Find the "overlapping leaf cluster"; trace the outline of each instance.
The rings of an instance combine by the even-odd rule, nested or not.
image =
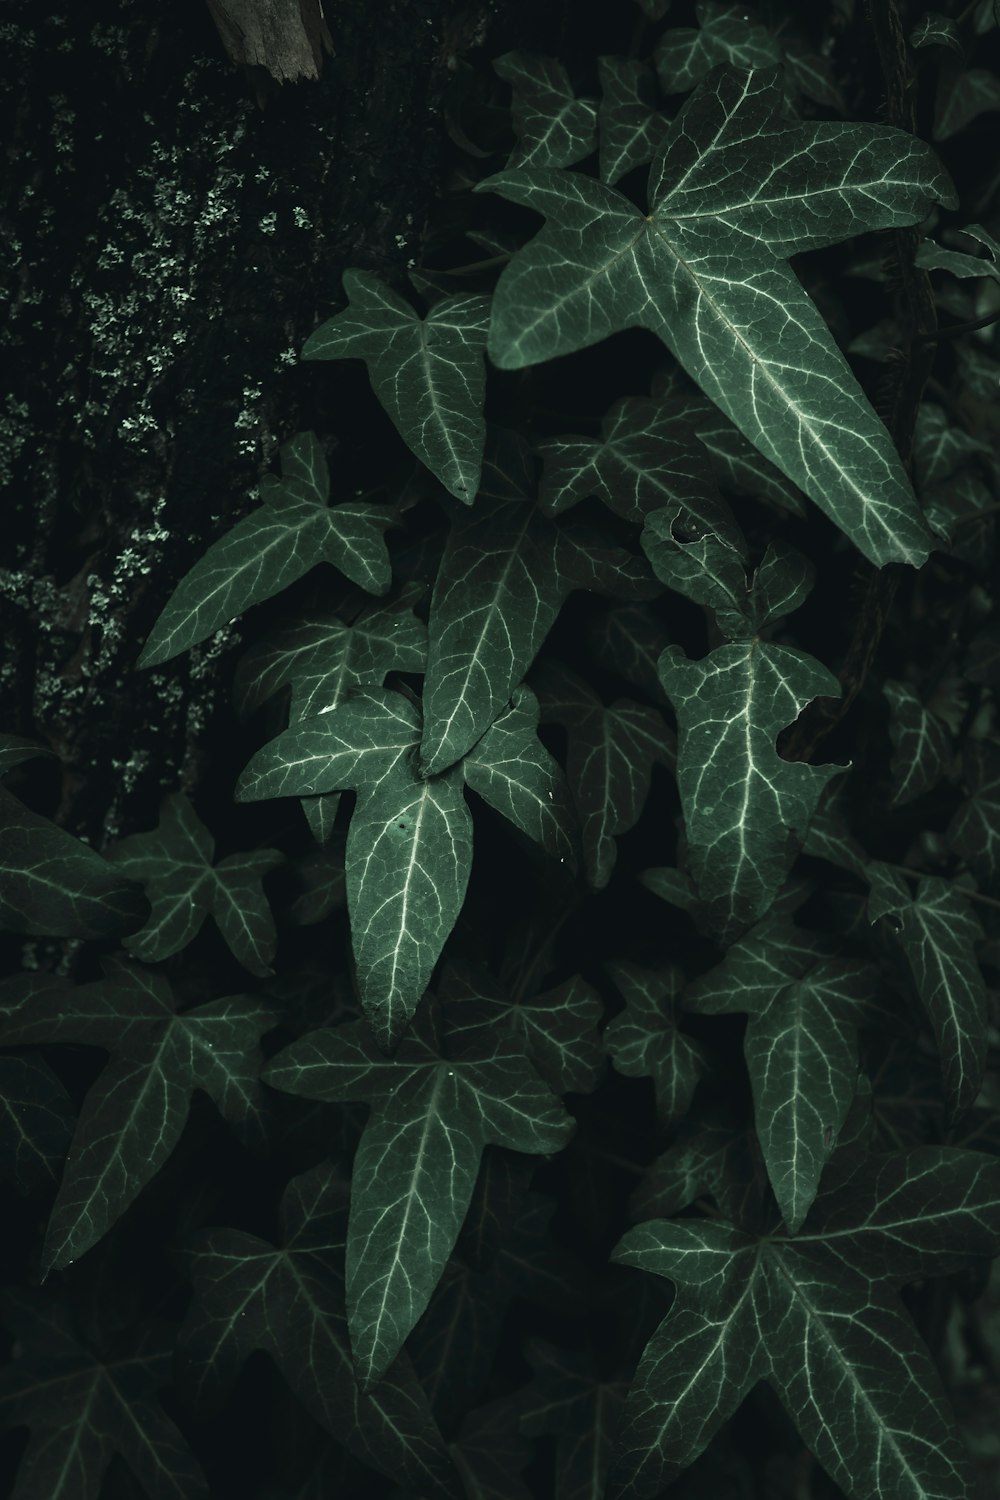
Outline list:
[[[1000,1249],[996,980],[1000,967],[1000,634],[995,617],[997,456],[976,420],[998,391],[996,180],[965,214],[943,157],[1000,98],[994,72],[967,65],[971,39],[993,36],[990,4],[915,20],[909,49],[934,63],[933,141],[851,117],[829,44],[739,6],[702,0],[674,24],[660,0],[642,0],[643,23],[583,79],[554,56],[511,50],[493,64],[510,125],[480,148],[452,124],[480,172],[456,217],[488,259],[414,270],[409,288],[348,268],[302,358],[360,361],[405,454],[366,495],[350,489],[316,431],[290,435],[253,506],[168,590],[136,665],[170,674],[181,655],[244,615],[250,639],[230,678],[242,735],[228,778],[247,838],[217,857],[214,809],[173,785],[142,827],[97,852],[32,808],[31,741],[2,737],[0,921],[6,932],[74,945],[0,983],[0,1166],[39,1212],[31,1256],[44,1285],[9,1293],[0,1311],[16,1345],[0,1383],[0,1413],[32,1433],[15,1485],[16,1500],[96,1500],[123,1462],[148,1495],[228,1495],[204,1432],[269,1359],[268,1398],[307,1419],[313,1470],[254,1493],[440,1495],[499,1500],[793,1492],[774,1454],[741,1453],[726,1422],[747,1402],[804,1494],[972,1500],[979,1419],[1000,1388],[995,1255]],[[865,361],[907,333],[915,275],[953,334],[916,409],[912,451],[899,452]],[[158,1233],[173,1219],[165,1321],[148,1295],[109,1297],[119,1247]],[[794,725],[847,692],[856,705],[820,749],[786,755]],[[875,234],[919,227],[923,236],[906,274],[889,281]],[[883,321],[852,341],[842,335],[860,281],[875,285]],[[620,381],[614,398],[594,405],[583,352],[600,345]],[[866,610],[885,568],[903,581],[880,613]],[[954,1277],[928,1314],[925,1283]],[[976,1297],[988,1331],[970,1339]]]

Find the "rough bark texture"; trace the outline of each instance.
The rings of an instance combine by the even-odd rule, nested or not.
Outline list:
[[[214,669],[227,633],[153,673],[132,670],[142,640],[179,578],[227,522],[248,510],[258,476],[285,437],[308,426],[331,444],[339,439],[331,385],[295,364],[305,337],[340,302],[340,272],[350,264],[392,275],[419,259],[428,214],[441,191],[447,138],[440,105],[457,64],[481,45],[498,52],[518,33],[527,6],[440,0],[340,0],[326,11],[334,46],[318,81],[278,85],[259,69],[241,70],[228,61],[204,0],[163,7],[157,0],[60,0],[53,11],[24,0],[7,6],[0,29],[7,65],[2,89],[6,159],[1,220],[9,257],[3,360],[14,373],[1,410],[0,480],[7,488],[0,555],[3,610],[2,729],[39,739],[60,754],[64,769],[59,805],[46,810],[97,845],[152,821],[161,791],[197,788],[224,713]]]

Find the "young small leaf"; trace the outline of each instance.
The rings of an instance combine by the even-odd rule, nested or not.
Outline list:
[[[204,640],[252,606],[280,592],[320,562],[330,563],[367,592],[386,593],[392,578],[383,533],[395,517],[389,507],[347,501],[329,507],[329,480],[325,460],[314,433],[301,433],[281,448],[283,478],[261,486],[265,502],[216,540],[177,586],[153,627],[136,664],[140,667],[156,666]]]
[[[450,493],[471,506],[478,491],[485,435],[483,408],[485,393],[484,355],[489,317],[489,298],[476,295],[442,297],[422,319],[406,301],[368,272],[350,269],[342,275],[349,307],[314,330],[302,350],[304,360],[358,358],[365,360],[374,391],[409,449],[426,465]]]
[[[507,162],[510,167],[546,168],[568,167],[591,153],[596,145],[596,109],[593,99],[576,99],[565,67],[553,58],[525,51],[511,51],[495,59],[492,65],[497,74],[512,86],[511,116],[520,144]]]
[[[269,976],[278,941],[273,915],[261,885],[262,878],[285,859],[273,848],[230,855],[214,865],[214,840],[184,793],[175,793],[163,801],[158,829],[128,836],[109,848],[108,859],[128,877],[143,883],[152,909],[147,925],[125,939],[126,950],[144,962],[159,962],[183,949],[196,936],[206,916],[211,913],[232,953],[253,975]]]

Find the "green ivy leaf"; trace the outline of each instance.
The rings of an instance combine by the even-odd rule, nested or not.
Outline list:
[[[931,46],[945,46],[960,57],[964,57],[964,49],[959,38],[955,20],[940,13],[931,11],[924,14],[910,32],[909,41],[911,47],[919,49]]]
[[[526,674],[568,595],[575,589],[590,589],[626,596],[652,592],[646,564],[619,547],[611,546],[591,529],[553,522],[545,517],[531,498],[534,482],[526,452],[518,443],[503,451],[494,464],[488,458],[480,501],[472,514],[459,516],[451,527],[434,587],[429,620],[430,641],[424,692],[424,726],[419,759],[425,776],[443,771],[472,748]]]
[[[382,533],[395,519],[391,508],[358,502],[345,502],[329,507],[329,476],[323,454],[314,433],[301,433],[281,447],[283,477],[265,476],[261,485],[264,503],[229,529],[182,579],[158,618],[137,661],[139,668],[160,664],[204,640],[248,609],[282,591],[321,561],[332,564],[360,587],[372,593],[386,593],[392,580],[389,556]]]
[[[684,1007],[705,1014],[744,1012],[749,1018],[743,1045],[753,1094],[755,1122],[772,1188],[790,1233],[798,1232],[818,1192],[823,1167],[835,1148],[856,1094],[859,1067],[856,1031],[862,1005],[874,992],[875,970],[866,963],[837,956],[829,943],[795,926],[786,916],[771,915],[728,952],[722,962],[686,989]]]
[[[113,955],[103,960],[105,979],[87,985],[53,988],[44,984],[0,1022],[0,1041],[4,1046],[74,1042],[102,1048],[113,1054],[84,1100],[58,1194],[53,1205],[42,1252],[42,1269],[64,1268],[83,1255],[106,1234],[170,1157],[184,1129],[195,1087],[206,1092],[235,1130],[254,1138],[259,1132],[259,1037],[277,1022],[261,1002],[248,996],[230,996],[178,1013],[170,985],[162,975],[133,966]]]
[[[144,921],[148,906],[140,887],[114,869],[103,856],[46,818],[29,810],[4,787],[0,787],[0,839],[3,848],[0,863],[0,930],[31,935],[91,939],[111,938],[134,931]],[[51,754],[46,748],[11,735],[0,735],[0,777],[27,759]]]
[[[953,852],[966,863],[980,883],[987,888],[995,881],[1000,871],[1000,746],[997,742],[971,739],[966,742],[963,754],[963,781],[968,795],[954,815],[945,834],[946,841]]]
[[[560,724],[568,733],[567,775],[581,823],[584,861],[588,882],[595,891],[608,885],[617,859],[616,837],[631,830],[638,821],[648,798],[654,765],[673,766],[675,755],[674,737],[658,710],[621,697],[608,707],[584,680],[550,659],[533,676],[541,701],[544,720]]]
[[[235,958],[254,975],[269,976],[277,945],[277,933],[271,909],[260,883],[265,875],[285,860],[274,848],[230,855],[214,865],[214,840],[184,793],[174,793],[162,803],[158,829],[125,837],[107,851],[109,860],[129,878],[143,883],[152,912],[145,926],[124,940],[127,951],[144,962],[159,962],[185,948],[197,934],[210,912]]]
[[[510,705],[495,720],[461,762],[466,785],[555,858],[575,870],[577,833],[569,787],[561,767],[538,740],[539,708],[534,693],[523,684],[516,689]]]
[[[471,506],[478,491],[486,430],[483,412],[485,393],[484,353],[489,316],[489,298],[478,295],[460,295],[441,298],[422,319],[404,299],[366,271],[346,270],[342,279],[349,306],[312,333],[303,348],[303,360],[358,358],[365,360],[374,392],[405,443],[453,495]]]
[[[723,502],[711,472],[706,469],[704,451],[686,418],[661,400],[631,396],[616,401],[605,414],[599,441],[568,434],[543,441],[536,449],[545,461],[538,505],[550,515],[558,514],[590,495],[598,495],[617,515],[640,524],[653,514],[662,514],[667,524],[675,520],[699,533],[714,532],[742,551],[746,547],[729,507]]]
[[[6,1426],[27,1426],[31,1432],[11,1500],[97,1500],[109,1491],[103,1482],[114,1457],[124,1461],[134,1480],[152,1500],[209,1500],[210,1492],[203,1472],[184,1435],[158,1401],[156,1393],[171,1384],[173,1341],[154,1328],[123,1330],[116,1326],[113,1338],[100,1342],[84,1337],[67,1299],[40,1292],[6,1289],[0,1307],[0,1317],[15,1341],[16,1356],[8,1361],[0,1377],[0,1413]]]
[[[549,1435],[555,1436],[555,1496],[560,1500],[603,1500],[614,1440],[625,1398],[625,1382],[601,1378],[593,1356],[558,1348],[539,1338],[529,1339],[523,1351],[533,1371],[531,1383],[523,1393],[519,1419],[521,1431],[530,1436]]]
[[[555,1092],[591,1093],[596,1086],[602,1069],[604,1050],[596,1028],[603,1009],[598,992],[578,975],[551,989],[525,997],[508,995],[485,969],[452,961],[445,967],[437,991],[448,1025],[449,1037],[470,1044],[511,1045],[523,1052],[536,1070]]]
[[[372,1109],[354,1160],[347,1246],[347,1304],[354,1361],[363,1390],[369,1390],[381,1379],[423,1311],[453,1249],[473,1192],[483,1148],[490,1142],[533,1154],[561,1150],[573,1128],[572,1120],[517,1047],[498,1039],[451,1054],[440,1049],[425,1027],[407,1033],[391,1061],[377,1052],[365,1027],[348,1022],[336,1028],[312,1032],[278,1054],[262,1075],[271,1086],[316,1100],[369,1102]]]
[[[565,68],[553,58],[523,51],[510,51],[495,59],[493,65],[495,72],[512,86],[511,118],[520,143],[507,162],[509,167],[555,168],[567,167],[589,155],[596,147],[596,106],[592,99],[577,99]]]
[[[649,67],[632,58],[607,55],[598,58],[601,98],[598,112],[599,134],[599,170],[601,180],[611,186],[635,168],[652,161],[665,139],[669,121],[656,107],[654,80]]]
[[[739,1226],[751,1227],[758,1222],[767,1186],[766,1174],[757,1137],[751,1129],[737,1129],[719,1119],[686,1119],[679,1121],[673,1133],[673,1144],[650,1164],[629,1203],[629,1215],[634,1221],[671,1215],[691,1206],[703,1195],[712,1199],[724,1216]]]
[[[974,948],[983,938],[982,930],[959,886],[935,876],[921,876],[913,898],[902,875],[877,860],[867,867],[871,890],[867,906],[871,923],[886,917],[913,978],[914,984],[937,1039],[946,1091],[952,1110],[959,1113],[973,1102],[982,1084],[987,1049],[988,996]]]
[[[696,7],[698,27],[670,27],[664,33],[656,49],[655,62],[661,85],[667,94],[685,93],[701,82],[716,65],[726,63],[734,67],[748,70],[769,68],[781,63],[782,53],[779,42],[766,28],[750,16],[747,6],[733,3],[717,3],[713,0],[698,0]]]
[[[266,1351],[307,1411],[359,1460],[414,1491],[459,1499],[463,1493],[419,1383],[405,1352],[398,1356],[373,1392],[360,1391],[353,1373],[344,1300],[344,1260],[348,1189],[328,1164],[291,1179],[284,1192],[280,1208],[281,1232],[277,1245],[234,1228],[199,1232],[187,1256],[196,1297],[179,1334],[182,1375],[201,1409],[214,1405],[233,1387],[240,1367],[255,1350]]]
[[[928,269],[945,269],[958,278],[963,279],[986,277],[1000,283],[1000,244],[982,225],[975,223],[950,231],[951,236],[963,235],[982,245],[988,254],[984,257],[945,248],[930,239],[925,240],[920,244],[915,259],[917,264]]]
[[[891,766],[893,785],[890,805],[897,808],[931,791],[948,772],[952,758],[950,739],[946,725],[923,705],[915,691],[905,683],[889,680],[883,684],[882,691],[890,706],[890,720],[889,731],[893,746]]]
[[[0,1058],[0,1174],[13,1181],[19,1192],[26,1194],[55,1185],[72,1136],[76,1119],[69,1096],[58,1078],[41,1058],[6,1055]]]
[[[655,610],[645,603],[624,603],[605,608],[590,621],[589,640],[598,662],[606,670],[614,672],[655,702],[665,701],[657,670],[658,659],[669,642],[669,636],[663,622]]]
[[[649,176],[652,210],[647,216],[620,193],[581,174],[519,169],[502,172],[476,185],[544,213],[547,225],[504,269],[493,295],[489,352],[500,368],[520,368],[592,345],[621,329],[639,325],[657,333],[692,378],[759,449],[803,489],[874,563],[924,561],[932,543],[889,435],[869,405],[815,306],[786,262],[790,254],[834,244],[862,230],[915,224],[935,201],[955,207],[954,188],[930,149],[921,141],[885,127],[782,119],[776,73],[718,69],[705,80],[678,116]]]
[[[955,1500],[966,1495],[971,1475],[937,1371],[892,1287],[929,1274],[947,1274],[976,1256],[992,1256],[1000,1245],[1000,1164],[985,1155],[942,1147],[877,1156],[842,1187],[818,1198],[803,1233],[792,1240],[773,1234],[761,1238],[722,1222],[656,1219],[628,1230],[611,1259],[669,1278],[678,1288],[672,1308],[646,1347],[629,1394],[608,1497],[652,1497],[694,1460],[759,1379],[766,1379],[779,1396],[811,1451],[848,1496],[918,1495],[929,1500]]]
[[[707,1060],[703,1046],[679,1030],[679,997],[682,986],[681,972],[671,964],[655,972],[624,960],[606,965],[609,975],[625,1000],[625,1012],[608,1022],[603,1039],[616,1070],[627,1077],[651,1077],[654,1084],[658,1122],[664,1127],[686,1115]]]
[[[677,647],[669,647],[659,661],[660,678],[678,717],[678,781],[688,842],[688,862],[700,897],[716,915],[723,934],[735,935],[765,914],[780,886],[805,835],[823,787],[845,767],[784,761],[775,750],[776,735],[816,696],[839,696],[838,679],[813,658],[800,651],[755,639],[722,646],[700,661],[688,661]]]
[[[388,672],[422,673],[426,660],[427,633],[425,623],[414,613],[413,604],[422,591],[419,586],[406,586],[395,600],[365,603],[350,621],[333,612],[303,613],[282,628],[256,642],[242,657],[234,674],[233,701],[240,718],[245,718],[285,687],[290,689],[289,722],[294,722],[337,707],[354,686],[382,686]]]
[[[422,673],[426,664],[427,625],[413,612],[413,601],[423,593],[422,585],[405,586],[396,600],[363,606],[350,624],[334,613],[306,614],[257,644],[241,658],[234,676],[233,696],[237,711],[243,718],[284,687],[290,687],[289,719],[291,723],[337,707],[355,686],[382,686],[389,671]],[[317,841],[324,845],[331,836],[340,801],[339,793],[302,799],[302,808]]]
[[[417,777],[413,759],[420,735],[420,710],[401,694],[383,689],[359,689],[337,709],[291,726],[254,755],[237,783],[236,798],[246,800],[354,789],[358,794],[347,837],[345,871],[353,948],[362,1003],[382,1046],[391,1048],[414,1012],[462,906],[472,859],[472,827],[459,767],[429,780]]]

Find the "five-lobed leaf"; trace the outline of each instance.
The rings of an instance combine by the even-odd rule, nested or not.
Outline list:
[[[503,368],[520,368],[592,345],[621,329],[640,325],[659,335],[687,372],[752,442],[810,496],[872,562],[924,562],[933,543],[891,439],[871,408],[819,314],[786,261],[793,253],[834,244],[861,231],[916,223],[934,201],[955,206],[954,189],[929,146],[889,127],[783,119],[776,71],[718,68],[708,75],[677,117],[650,173],[651,212],[644,214],[622,194],[577,172],[507,169],[477,185],[544,213],[548,223],[505,267],[494,294],[489,337],[490,357]]]
[[[925,1500],[966,1500],[970,1490],[969,1467],[935,1367],[893,1289],[926,1274],[947,1274],[973,1257],[993,1255],[1000,1246],[1000,1163],[982,1154],[943,1147],[879,1156],[818,1200],[799,1237],[759,1236],[716,1220],[654,1220],[635,1226],[621,1240],[611,1258],[671,1279],[678,1297],[643,1355],[628,1397],[609,1496],[653,1497],[702,1451],[711,1437],[761,1378],[773,1386],[813,1454],[852,1500],[881,1495],[913,1496]]]
[[[173,1364],[172,1344],[156,1326],[114,1330],[114,1335],[99,1342],[85,1336],[67,1298],[44,1292],[7,1290],[0,1305],[0,1318],[14,1339],[14,1354],[0,1374],[0,1424],[29,1427],[31,1435],[10,1494],[12,1500],[97,1500],[108,1493],[104,1476],[117,1456],[150,1500],[210,1500],[207,1479],[184,1434],[157,1398],[157,1392],[170,1384]]]
[[[345,270],[343,280],[349,306],[315,330],[303,348],[303,360],[362,358],[366,363],[374,392],[408,447],[426,465],[450,493],[471,506],[479,487],[484,441],[485,351],[490,299],[477,295],[459,295],[441,298],[422,319],[405,300],[368,271]]]
[[[233,1128],[253,1139],[260,1131],[259,1038],[276,1020],[259,999],[233,995],[180,1012],[166,978],[112,956],[104,960],[105,979],[81,986],[39,983],[0,1023],[2,1045],[48,1044],[56,1040],[105,1048],[112,1055],[85,1098],[47,1228],[41,1263],[46,1270],[70,1265],[101,1239],[171,1156],[187,1120],[195,1087],[207,1093]]]
[[[516,1044],[502,1037],[482,1037],[466,1047],[442,1051],[427,1027],[409,1031],[391,1060],[377,1052],[367,1030],[356,1022],[311,1033],[289,1046],[268,1064],[264,1077],[271,1086],[316,1100],[368,1102],[372,1109],[354,1160],[347,1244],[347,1307],[355,1365],[363,1390],[377,1385],[426,1307],[456,1241],[472,1195],[483,1149],[490,1142],[532,1154],[559,1151],[574,1127],[571,1118]]]
[[[174,793],[162,803],[159,827],[152,831],[130,835],[108,849],[108,859],[128,877],[143,884],[152,910],[147,924],[124,940],[127,951],[145,963],[159,962],[180,951],[193,940],[210,912],[227,944],[238,961],[254,975],[269,976],[278,943],[274,919],[261,882],[285,857],[272,848],[228,856],[214,864],[214,840],[184,793]]]
[[[362,1461],[414,1491],[457,1498],[462,1492],[424,1394],[405,1353],[399,1355],[374,1391],[360,1392],[354,1376],[345,1310],[344,1272],[348,1187],[326,1163],[290,1180],[280,1206],[281,1235],[276,1245],[239,1229],[213,1229],[200,1232],[186,1255],[196,1294],[179,1337],[181,1379],[202,1408],[213,1405],[233,1386],[241,1366],[255,1349],[267,1352],[310,1415]]]
[[[391,583],[391,569],[383,533],[395,518],[389,507],[350,501],[329,506],[329,477],[325,459],[314,433],[301,433],[281,447],[282,479],[267,475],[261,485],[264,502],[212,544],[176,588],[158,618],[137,661],[139,667],[157,666],[204,640],[252,606],[282,591],[320,562],[332,564],[354,583],[371,593],[384,594]]]

